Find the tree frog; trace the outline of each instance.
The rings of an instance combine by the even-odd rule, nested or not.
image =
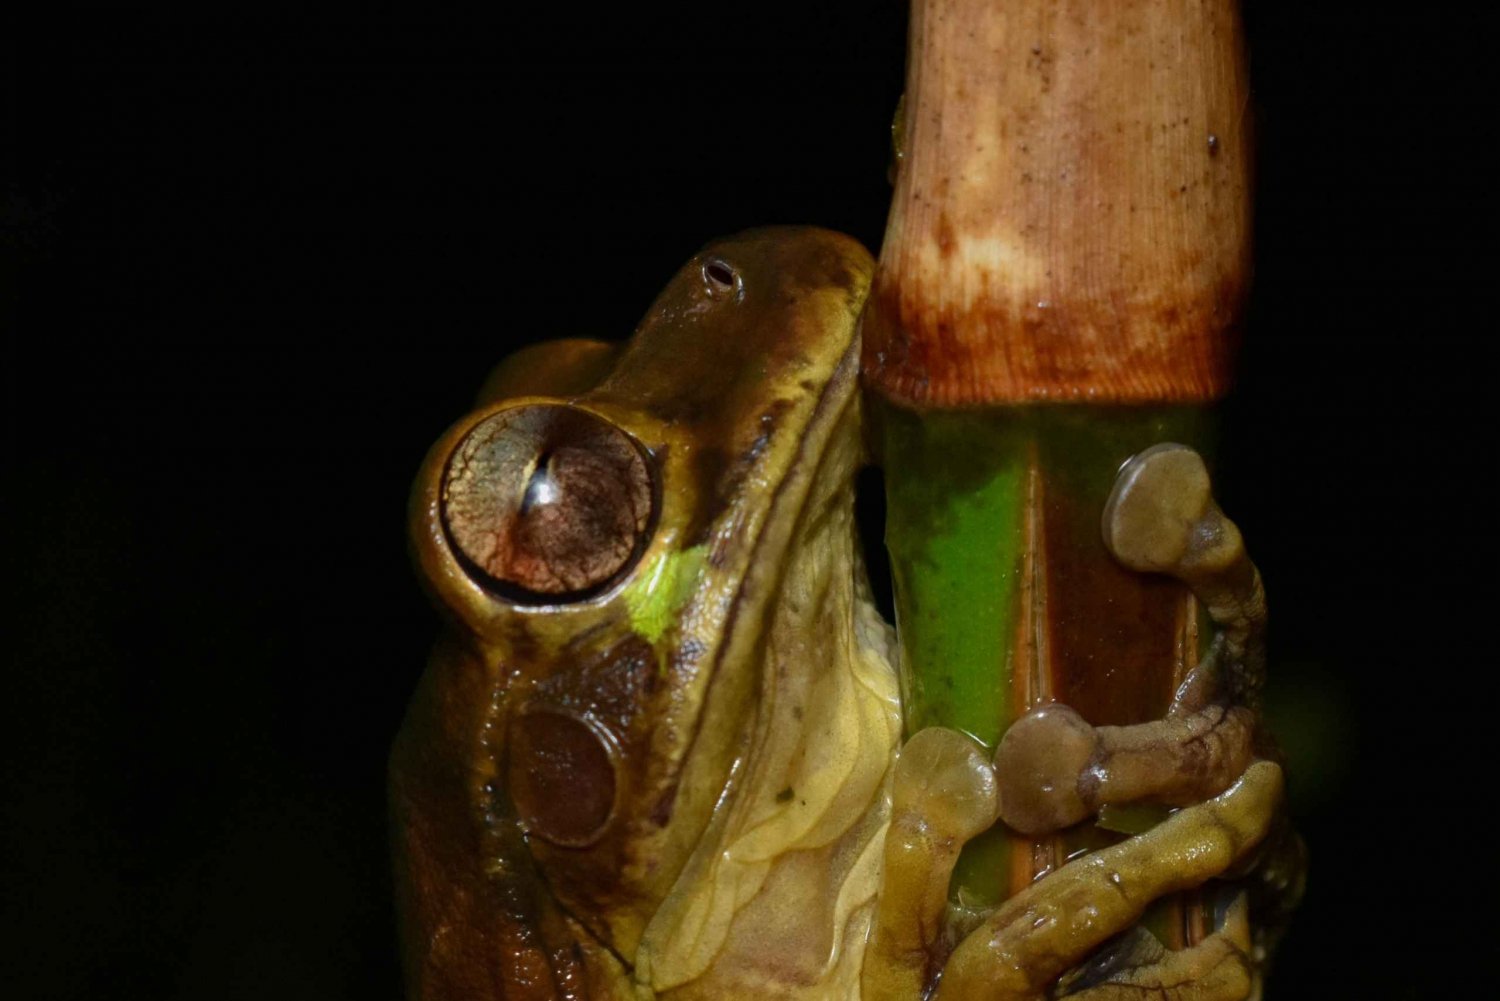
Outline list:
[[[1274,826],[1280,768],[1258,757],[1240,695],[1252,688],[1259,583],[1207,501],[1175,502],[1192,453],[1163,450],[1124,473],[1106,521],[1114,551],[1135,567],[1184,575],[1226,627],[1214,662],[1201,670],[1162,724],[1096,730],[1058,706],[1020,721],[994,757],[961,733],[926,729],[903,744],[893,634],[872,603],[853,520],[853,476],[865,461],[858,377],[858,319],[875,264],[855,240],[818,228],[756,229],[706,247],[677,272],[623,348],[577,340],[534,350],[490,377],[479,406],[438,440],[419,473],[410,512],[418,572],[448,621],[391,754],[391,799],[405,969],[412,999],[878,999],[1043,997],[1056,983],[1096,1001],[1157,981],[1193,986],[1184,998],[1218,997],[1252,946],[1236,913],[1196,953],[1101,945],[1132,928],[1151,899],[1244,865]],[[1023,830],[1052,830],[1116,801],[1152,798],[1186,807],[1149,832],[1064,867],[965,928],[947,912],[947,880],[962,842],[1001,821]]]

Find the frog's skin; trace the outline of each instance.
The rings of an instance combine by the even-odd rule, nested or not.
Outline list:
[[[1200,670],[1164,723],[1098,732],[1060,709],[1024,722],[1036,739],[1002,744],[996,764],[955,731],[923,730],[897,755],[901,726],[891,631],[870,603],[853,521],[853,477],[862,460],[856,324],[874,264],[853,240],[814,228],[751,231],[708,247],[676,274],[624,349],[580,341],[534,351],[490,377],[479,407],[436,443],[415,484],[411,521],[417,567],[450,624],[421,681],[392,755],[392,802],[408,996],[427,999],[923,998],[935,982],[944,998],[1039,998],[1066,971],[1082,997],[1105,999],[1126,978],[1183,983],[1182,998],[1223,997],[1224,970],[1248,970],[1243,905],[1198,950],[1161,956],[1146,942],[1097,954],[1099,943],[1134,926],[1149,901],[1241,864],[1272,825],[1281,774],[1224,722],[1257,669],[1253,642],[1259,610],[1243,589],[1243,551],[1211,549],[1161,530],[1162,477],[1141,474],[1111,504],[1112,549],[1134,567],[1177,573],[1194,584],[1225,628],[1218,661]],[[1188,805],[1143,836],[1061,868],[977,923],[956,946],[946,908],[948,878],[959,847],[999,818],[1040,831],[1124,798]],[[1053,797],[1040,793],[1037,761],[1051,770]],[[1226,749],[1204,761],[1189,748],[1217,741]]]

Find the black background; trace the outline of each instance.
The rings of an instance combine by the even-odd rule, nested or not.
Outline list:
[[[389,998],[398,992],[384,826],[383,757],[437,626],[407,563],[402,529],[407,486],[428,444],[463,410],[489,365],[518,344],[558,335],[624,336],[677,265],[710,237],[757,224],[814,221],[880,244],[890,116],[901,87],[905,23],[899,5],[836,1],[787,7],[709,2],[606,15],[567,4],[521,16],[502,3],[470,17],[78,19],[6,34],[10,74],[3,155],[6,633],[0,847],[6,979],[29,997]],[[1491,373],[1495,117],[1479,18],[1306,4],[1261,4],[1248,12],[1259,145],[1256,283],[1238,392],[1226,407],[1220,494],[1262,564],[1274,606],[1275,708],[1295,766],[1294,804],[1315,859],[1308,899],[1285,945],[1271,997],[1424,997],[1461,984],[1489,958],[1463,941],[1480,929],[1459,914],[1489,899],[1491,876],[1472,867],[1494,833],[1475,824],[1494,650],[1478,599],[1492,566]]]

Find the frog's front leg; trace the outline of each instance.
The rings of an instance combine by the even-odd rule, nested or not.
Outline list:
[[[1252,986],[1251,941],[1243,894],[1229,909],[1219,930],[1191,948],[1168,953],[1150,934],[1138,929],[1100,952],[1100,945],[1132,928],[1155,899],[1218,877],[1248,858],[1271,830],[1281,795],[1281,770],[1274,762],[1258,761],[1228,790],[1208,802],[1185,809],[1148,832],[1068,864],[1011,898],[971,932],[942,964],[948,884],[962,844],[992,825],[998,811],[994,773],[978,744],[958,731],[931,727],[918,733],[901,749],[892,784],[892,820],[885,847],[885,866],[874,932],[862,969],[862,1001],[909,1001],[926,996],[941,967],[938,998],[995,1001],[1037,1001],[1064,972],[1074,970],[1060,988],[1081,1001],[1171,996],[1198,1001],[1245,998]]]
[[[1179,444],[1156,445],[1132,459],[1121,471],[1104,511],[1104,540],[1113,556],[1132,570],[1170,574],[1188,584],[1220,630],[1208,654],[1183,683],[1164,719],[1139,725],[1092,727],[1069,707],[1055,703],[1027,713],[1008,730],[997,751],[995,763],[1001,794],[1001,816],[1010,827],[1027,834],[1044,834],[1085,820],[1106,805],[1139,802],[1185,807],[1225,790],[1255,759],[1259,719],[1256,702],[1264,671],[1265,598],[1259,574],[1247,555],[1238,529],[1214,504],[1204,463],[1196,452]]]
[[[1055,981],[1110,939],[1132,928],[1155,899],[1205,883],[1249,859],[1270,830],[1282,795],[1282,772],[1274,762],[1257,761],[1226,791],[1207,802],[1182,810],[1147,832],[1067,864],[1006,901],[958,945],[943,968],[936,996],[941,1001],[1038,1001]],[[1097,974],[1085,969],[1062,989],[1080,1001],[1110,1001],[1127,998],[1174,997],[1189,1001],[1244,999],[1253,989],[1249,936],[1243,901],[1236,903],[1221,928],[1197,945],[1177,952],[1162,951],[1144,931],[1124,943],[1135,951],[1113,963],[1107,955]]]

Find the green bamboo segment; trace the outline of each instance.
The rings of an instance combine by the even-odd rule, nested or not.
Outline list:
[[[900,637],[905,659],[902,680],[908,734],[935,724],[961,729],[993,749],[1013,715],[1008,696],[1014,668],[1011,658],[1016,616],[1016,595],[1024,542],[1021,532],[1029,434],[1023,423],[960,412],[918,412],[888,405],[879,410],[879,445],[887,478],[887,545],[891,555]]]
[[[993,749],[1009,724],[1031,706],[1054,699],[1070,703],[1095,725],[1140,722],[1162,715],[1179,680],[1197,654],[1191,598],[1179,583],[1125,572],[1106,553],[1100,534],[1101,511],[1118,469],[1132,454],[1161,441],[1177,441],[1211,453],[1211,424],[1205,408],[1190,406],[1025,405],[953,410],[913,410],[872,394],[874,443],[885,471],[887,495],[886,543],[891,555],[907,733],[933,725],[957,727]],[[950,897],[964,907],[992,905],[1072,854],[1118,840],[1118,834],[1088,824],[1042,845],[997,833],[975,841],[958,861]]]

